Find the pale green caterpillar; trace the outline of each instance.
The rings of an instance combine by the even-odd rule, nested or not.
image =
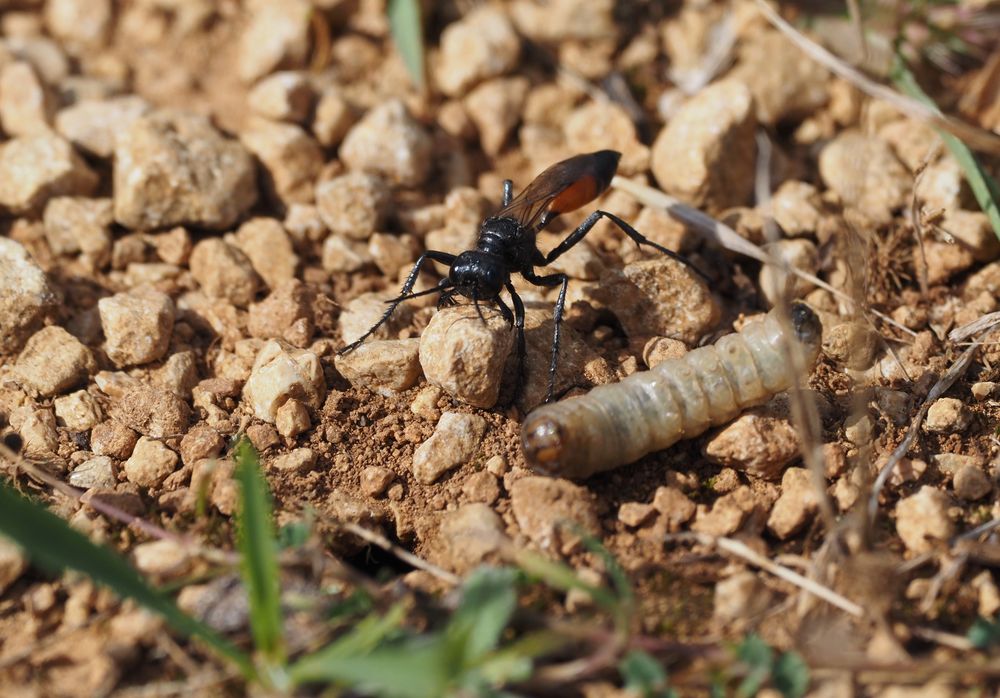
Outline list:
[[[633,374],[619,383],[598,386],[585,395],[545,405],[531,412],[522,427],[522,448],[529,466],[540,473],[577,480],[633,462],[647,454],[667,448],[679,440],[698,436],[709,428],[733,419],[744,409],[761,403],[795,384],[784,343],[788,339],[776,310],[770,311],[763,320],[749,321],[740,332],[721,337],[715,344],[690,351],[682,357],[659,364],[654,369]],[[820,351],[822,328],[819,318],[805,303],[794,302],[790,309],[792,337],[802,348],[809,368],[814,364]]]

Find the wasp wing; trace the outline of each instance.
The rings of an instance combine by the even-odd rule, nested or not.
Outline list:
[[[497,213],[495,217],[508,217],[516,219],[522,226],[533,227],[541,221],[546,213],[550,214],[544,222],[563,212],[576,208],[595,198],[607,188],[615,172],[620,155],[613,151],[600,151],[593,153],[575,156],[555,164],[541,173],[514,199]]]

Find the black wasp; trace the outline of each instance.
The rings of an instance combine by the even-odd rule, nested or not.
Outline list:
[[[581,240],[602,217],[609,219],[639,245],[648,245],[673,258],[691,266],[684,258],[646,238],[619,217],[602,210],[594,211],[568,236],[547,254],[543,254],[536,246],[536,234],[560,214],[577,209],[594,200],[607,189],[616,171],[621,154],[611,149],[575,156],[549,167],[535,179],[514,199],[512,180],[504,180],[502,209],[482,222],[475,249],[456,255],[429,249],[419,257],[403,285],[400,295],[388,302],[389,306],[380,320],[361,337],[341,350],[342,354],[352,351],[384,324],[402,301],[434,293],[441,293],[438,308],[458,294],[478,303],[482,301],[496,304],[507,321],[517,328],[517,360],[523,369],[525,359],[524,306],[511,281],[511,274],[517,272],[528,282],[541,287],[560,287],[554,311],[554,331],[548,378],[547,403],[553,398],[561,324],[569,278],[564,273],[536,274],[535,267],[546,267]],[[450,266],[448,275],[433,288],[411,293],[420,270],[428,259]],[[499,296],[504,288],[509,293],[513,307],[513,313]]]

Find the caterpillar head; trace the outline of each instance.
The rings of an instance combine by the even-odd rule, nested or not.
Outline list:
[[[560,476],[565,441],[561,426],[557,420],[543,415],[530,415],[522,427],[522,450],[529,466],[535,471],[548,476]]]
[[[819,347],[822,336],[822,324],[818,316],[805,302],[796,301],[791,304],[790,311],[791,324],[796,338],[803,346],[810,348]]]

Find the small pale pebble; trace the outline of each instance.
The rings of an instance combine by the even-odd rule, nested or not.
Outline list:
[[[430,421],[437,421],[442,413],[437,405],[443,395],[443,391],[436,386],[430,385],[421,389],[414,398],[411,404],[411,411],[416,415]]]
[[[509,465],[506,458],[501,453],[488,458],[484,465],[485,470],[495,477],[502,478],[509,470]]]
[[[205,238],[194,246],[190,259],[190,269],[192,275],[206,295],[227,300],[235,306],[243,308],[249,305],[253,301],[260,286],[260,279],[247,256],[239,249],[219,238]]]
[[[947,476],[952,477],[965,466],[983,467],[983,458],[977,455],[967,455],[947,453],[939,453],[931,455],[931,461],[938,471]]]
[[[0,119],[4,132],[12,137],[29,136],[45,133],[49,130],[56,104],[55,98],[48,86],[44,84],[30,62],[21,60],[6,63],[0,70]]]
[[[467,573],[486,562],[497,557],[507,541],[502,520],[488,505],[475,502],[461,505],[457,510],[444,514],[436,538],[442,546],[440,564],[460,574]]]
[[[743,414],[733,422],[710,437],[705,446],[705,454],[711,461],[737,469],[749,475],[766,479],[777,479],[787,465],[799,456],[799,441],[795,428],[787,419],[769,414],[764,410],[758,408]]]
[[[240,226],[235,236],[235,243],[247,257],[254,269],[270,289],[274,290],[283,283],[295,278],[299,260],[293,248],[291,240],[281,223],[273,218],[258,217],[247,221]]]
[[[821,202],[819,192],[812,184],[796,180],[788,180],[782,184],[774,194],[766,211],[789,237],[795,237],[815,234],[821,219]]]
[[[415,478],[422,484],[432,484],[449,471],[470,461],[476,454],[486,429],[486,421],[480,416],[450,412],[445,412],[441,417],[432,436],[415,450],[412,462],[412,468]]]
[[[643,361],[649,369],[654,368],[661,363],[668,360],[682,357],[687,353],[688,349],[686,344],[679,340],[667,337],[654,336],[649,339],[644,346],[642,353]]]
[[[141,382],[137,379],[122,371],[99,371],[94,377],[94,383],[99,390],[108,396],[115,399],[121,399],[130,391],[141,386]]]
[[[321,145],[328,148],[338,146],[356,120],[355,110],[339,90],[333,86],[324,90],[320,95],[316,104],[312,125],[313,134]]]
[[[58,38],[68,46],[96,49],[104,45],[111,29],[114,11],[111,0],[51,0],[45,4],[45,24],[50,34]]]
[[[271,340],[264,345],[257,355],[249,378],[243,388],[243,395],[257,418],[273,424],[279,407],[291,398],[296,398],[314,409],[319,409],[326,392],[325,381],[319,357],[311,351],[300,350],[277,340]]]
[[[282,339],[299,348],[305,348],[311,343],[315,330],[315,321],[313,307],[316,295],[312,288],[297,279],[292,279],[281,284],[261,302],[251,305],[247,320],[247,329],[251,336],[263,339]]]
[[[961,207],[963,196],[963,190],[967,187],[961,167],[955,159],[946,153],[927,166],[915,185],[917,199],[929,210],[956,210]]]
[[[328,231],[319,214],[318,207],[313,204],[292,203],[288,208],[283,223],[284,228],[292,238],[296,246],[303,246],[309,243],[322,241],[327,235]]]
[[[499,153],[521,118],[521,113],[530,85],[527,78],[519,76],[508,78],[495,78],[478,85],[464,98],[463,103],[471,121],[475,124],[483,151],[492,157]]]
[[[168,350],[174,326],[175,316],[175,307],[169,296],[158,291],[143,288],[100,299],[98,306],[103,331],[106,339],[105,349],[109,358],[119,367],[141,365],[160,359]]]
[[[738,472],[732,468],[727,467],[721,469],[718,474],[710,479],[709,486],[712,491],[719,494],[725,494],[736,490],[742,484]]]
[[[517,480],[509,487],[511,510],[521,532],[540,548],[558,554],[567,555],[579,550],[582,545],[578,529],[588,535],[597,536],[601,529],[594,497],[587,489],[566,480],[537,476],[528,476]]]
[[[496,477],[486,470],[480,470],[469,475],[462,485],[462,492],[463,496],[467,501],[474,502],[480,502],[491,506],[500,497],[500,489]]]
[[[119,134],[115,142],[114,159],[114,201],[115,219],[126,227],[136,229],[155,229],[186,224],[212,229],[226,229],[233,225],[257,200],[257,173],[253,158],[239,142],[226,138],[204,117],[178,111],[160,111],[140,117]]]
[[[986,473],[979,467],[968,465],[961,468],[954,474],[952,484],[956,496],[965,501],[975,501],[981,499],[990,493],[992,489],[992,483]]]
[[[887,143],[880,139],[852,131],[845,131],[828,143],[821,152],[819,158],[819,170],[824,183],[838,195],[845,204],[855,207],[877,223],[891,220],[893,211],[908,204],[913,177],[896,158]]]
[[[650,149],[640,141],[633,120],[625,109],[611,100],[589,101],[575,110],[567,117],[564,127],[567,143],[572,152],[586,153],[604,149],[610,149],[622,153],[617,172],[625,177],[645,172],[649,169],[650,157]]]
[[[280,455],[270,460],[269,464],[270,468],[282,472],[286,472],[305,473],[313,470],[317,459],[317,455],[311,448],[297,448],[287,453]]]
[[[205,424],[199,424],[188,431],[181,440],[179,448],[181,459],[184,464],[192,467],[198,461],[219,456],[225,446],[225,440],[219,432]]]
[[[133,560],[137,569],[144,574],[163,579],[178,578],[188,573],[191,569],[192,559],[191,547],[170,538],[137,544],[132,551]]]
[[[895,509],[896,517],[896,529],[908,551],[913,554],[929,553],[938,545],[950,539],[954,532],[954,525],[948,515],[949,497],[933,487],[925,485],[917,493],[898,502]]]
[[[512,15],[520,32],[538,41],[558,43],[560,42],[587,41],[616,36],[618,29],[615,19],[616,3],[612,0],[552,0],[544,3],[518,2],[511,4]]]
[[[97,371],[97,364],[90,350],[64,329],[57,326],[49,326],[32,335],[18,357],[14,365],[14,371],[19,380],[32,390],[43,396],[51,396],[63,393],[86,381],[87,377]]]
[[[920,480],[926,471],[928,466],[927,462],[921,459],[902,458],[897,463],[889,479],[889,484],[893,486],[898,486],[908,482],[915,482]],[[880,472],[889,456],[888,453],[876,463]]]
[[[247,95],[247,103],[249,108],[258,115],[276,121],[287,121],[295,123],[304,123],[308,118],[316,96],[306,73],[291,71],[281,71],[267,76],[255,85]]]
[[[978,611],[979,615],[985,618],[991,618],[995,616],[1000,607],[1000,590],[994,580],[990,570],[984,570],[971,580],[970,586],[978,591]]]
[[[367,240],[374,232],[382,227],[391,206],[391,192],[384,179],[376,175],[363,172],[351,172],[323,182],[316,188],[316,203],[320,216],[327,227],[333,234],[340,235],[353,240]]]
[[[394,184],[409,187],[420,186],[429,175],[432,162],[432,141],[421,125],[410,115],[402,102],[397,99],[391,99],[368,111],[362,119],[348,132],[339,148],[339,155],[349,169],[379,174]]]
[[[113,488],[116,483],[113,461],[109,456],[95,456],[80,464],[69,474],[68,479],[70,485],[84,489],[89,489],[95,487],[107,489]]]
[[[262,452],[270,448],[280,444],[280,438],[275,428],[270,424],[256,424],[247,427],[247,435],[258,452]]]
[[[504,74],[516,66],[519,58],[521,41],[505,13],[495,6],[481,5],[458,21],[449,24],[442,33],[440,38],[441,56],[434,74],[435,79],[442,92],[449,96],[459,96],[477,82]]]
[[[818,509],[819,501],[814,483],[808,470],[804,468],[790,468],[782,475],[781,494],[771,510],[767,523],[768,529],[781,540],[785,540],[801,530],[809,521]]]
[[[794,118],[807,116],[824,105],[829,100],[828,89],[829,74],[823,66],[805,56],[797,46],[779,31],[769,30],[754,33],[752,37],[738,43],[738,64],[728,75],[734,79],[742,81],[747,85],[753,95],[757,116],[761,123],[771,125]]]
[[[28,559],[20,547],[5,536],[0,536],[0,594],[4,593],[28,568]]]
[[[107,160],[113,156],[117,136],[128,129],[132,123],[150,111],[150,104],[137,95],[110,96],[104,99],[85,100],[67,107],[56,114],[55,127],[58,133],[82,150],[94,156]]]
[[[800,298],[813,289],[812,284],[795,275],[790,279],[791,272],[787,272],[773,265],[768,264],[763,266],[759,274],[759,285],[765,297],[772,306],[787,292],[791,298]],[[792,268],[814,274],[818,269],[818,253],[815,243],[803,237],[776,241],[765,246],[766,251]]]
[[[872,366],[880,353],[885,340],[865,322],[857,320],[842,322],[837,319],[823,325],[822,350],[825,356],[853,370],[866,370]]]
[[[657,509],[651,504],[636,502],[626,502],[620,506],[617,519],[627,526],[634,528],[643,526],[651,521],[657,513]]]
[[[962,432],[970,425],[972,417],[968,408],[961,400],[946,397],[937,399],[930,407],[923,425],[923,429],[928,432],[945,434]]]
[[[977,382],[972,384],[971,389],[971,393],[976,400],[981,401],[988,399],[995,394],[997,384],[994,382],[984,381],[982,382]]]
[[[310,429],[311,423],[308,409],[305,404],[293,398],[288,400],[276,410],[275,419],[275,426],[279,434],[287,439],[292,439]]]
[[[50,200],[44,210],[43,219],[46,237],[52,250],[57,254],[81,254],[84,261],[93,269],[104,268],[111,261],[112,245],[111,225],[113,221],[112,200],[105,198],[57,197]]]
[[[187,429],[191,413],[188,403],[174,393],[144,385],[140,385],[127,391],[123,396],[112,404],[111,416],[120,422],[143,435],[155,438],[164,438],[182,435]]]
[[[844,436],[847,441],[856,446],[860,446],[871,442],[872,437],[873,425],[871,420],[867,414],[861,413],[856,413],[849,416],[844,423]]]
[[[98,185],[98,177],[65,139],[49,132],[43,134],[13,138],[0,145],[0,205],[13,214],[28,214],[41,212],[51,198],[62,196],[89,196]]]
[[[263,77],[278,68],[298,68],[305,67],[312,43],[309,38],[315,9],[308,0],[284,0],[280,2],[256,2],[251,5],[250,18],[240,37],[237,64],[238,75],[244,81],[249,83]]]
[[[837,503],[838,508],[842,512],[848,511],[854,506],[861,494],[861,488],[857,485],[851,482],[849,477],[845,476],[839,478],[834,485],[832,494]]]
[[[771,604],[772,593],[762,582],[758,574],[751,571],[739,571],[717,582],[714,593],[714,618],[722,622],[729,622],[750,618],[765,613]]]
[[[907,423],[910,418],[910,395],[906,392],[879,387],[875,387],[875,397],[876,403],[883,413],[888,416],[895,425],[901,426]]]
[[[322,266],[325,271],[333,273],[352,273],[360,270],[374,261],[367,245],[361,241],[349,239],[339,234],[332,234],[325,239],[322,250]]]
[[[37,457],[49,459],[57,452],[59,443],[55,417],[52,410],[33,406],[29,403],[11,411],[8,417],[10,425],[20,436],[23,442],[23,453],[30,457]]]
[[[658,183],[666,192],[684,199],[687,203],[714,211],[745,204],[752,192],[756,154],[756,121],[752,94],[744,84],[734,80],[726,80],[709,85],[681,107],[660,132],[653,144],[651,155],[651,169]]]
[[[710,509],[698,507],[695,520],[691,525],[691,529],[698,532],[718,536],[732,535],[740,529],[749,514],[757,508],[757,503],[749,487],[743,486],[736,490],[717,499]]]
[[[347,344],[354,342],[374,326],[384,313],[386,308],[385,300],[392,296],[367,293],[358,296],[347,303],[341,312],[338,322],[342,339]],[[409,324],[413,311],[409,305],[401,304],[386,323],[379,327],[366,341],[395,337],[400,329]]]
[[[375,232],[369,240],[368,249],[369,255],[381,272],[390,278],[395,278],[403,271],[408,273],[416,259],[418,244],[412,235],[396,235]]]
[[[686,266],[671,258],[656,258],[627,264],[622,271],[610,270],[603,276],[594,293],[596,299],[607,304],[618,319],[629,337],[663,336],[694,344],[717,323],[720,315],[720,307],[705,282]]]
[[[284,208],[294,203],[312,203],[315,198],[315,182],[323,167],[324,157],[321,146],[307,131],[295,124],[273,122],[262,119],[255,119],[240,134],[240,141],[258,160],[263,168],[265,191]]]
[[[45,318],[56,310],[59,297],[56,290],[51,286],[45,273],[21,244],[5,237],[0,237],[0,353],[15,354],[36,330],[40,329]]]
[[[362,492],[368,497],[377,498],[382,496],[393,482],[395,475],[390,469],[380,466],[369,466],[362,471],[360,477],[360,487]]]
[[[822,451],[824,466],[824,472],[827,478],[832,478],[837,477],[845,472],[848,464],[846,450],[840,443],[827,443],[822,445]]]
[[[81,432],[90,430],[103,419],[103,413],[98,402],[91,394],[84,390],[79,390],[54,399],[53,405],[58,424],[74,431]]]
[[[654,494],[652,505],[666,522],[668,532],[676,532],[695,514],[696,506],[682,491],[674,487],[662,486],[657,488]]]
[[[141,487],[152,488],[158,487],[168,475],[174,471],[178,461],[178,454],[159,441],[144,436],[139,438],[130,457],[123,465],[123,472],[129,481]]]
[[[138,439],[138,435],[134,430],[115,420],[109,420],[95,425],[92,430],[90,440],[90,446],[94,453],[100,455],[106,455],[119,460],[125,460],[130,456]]]
[[[421,375],[421,366],[418,357],[420,340],[416,338],[397,340],[371,340],[362,344],[349,353],[335,356],[335,367],[352,385],[365,387],[385,395],[390,395],[414,387]]]
[[[511,327],[499,312],[492,308],[480,308],[486,320],[484,324],[474,307],[466,305],[444,308],[436,313],[419,339],[419,360],[428,381],[463,401],[478,407],[491,408],[498,399],[504,365],[513,347],[514,335]]]
[[[1000,241],[993,229],[986,214],[980,211],[969,211],[953,209],[946,211],[938,226],[949,234],[955,240],[956,244],[968,250],[976,261],[983,262],[989,262],[995,260],[1000,254]]]

